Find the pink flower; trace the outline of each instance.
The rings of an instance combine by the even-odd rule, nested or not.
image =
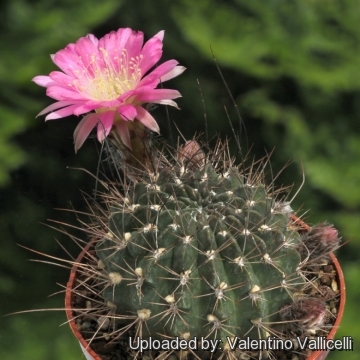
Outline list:
[[[124,144],[130,148],[130,134],[125,122],[138,120],[152,131],[159,132],[158,124],[146,109],[142,107],[142,103],[152,103],[176,106],[178,105],[172,100],[181,96],[178,91],[169,89],[155,89],[159,84],[180,75],[185,69],[175,60],[166,61],[151,71],[149,71],[159,60],[162,54],[164,31],[158,33],[143,45],[143,33],[134,31],[129,28],[122,28],[106,35],[98,40],[95,36],[90,34],[67,46],[52,56],[52,60],[62,71],[53,71],[47,76],[37,76],[32,80],[37,84],[47,88],[47,95],[57,101],[40,112],[37,116],[49,113],[44,120],[58,119],[71,115],[80,115],[90,113],[83,117],[74,132],[75,152],[79,149],[97,124],[97,138],[101,143],[111,131],[116,131]]]

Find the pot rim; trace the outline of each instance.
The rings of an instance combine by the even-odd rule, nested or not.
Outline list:
[[[76,280],[77,270],[83,259],[95,241],[93,238],[82,250],[72,266],[69,279],[66,286],[65,301],[65,306],[68,322],[73,333],[80,343],[82,348],[92,357],[92,359],[87,357],[88,360],[102,360],[95,352],[81,334],[74,320],[72,304],[73,296],[73,292],[72,290]],[[340,294],[340,300],[336,320],[326,339],[330,340],[334,338],[343,316],[346,298],[346,290],[344,276],[339,262],[334,254],[330,252],[330,257],[336,269]],[[306,360],[321,360],[325,359],[330,350],[318,350],[313,352]],[[299,226],[300,230],[306,232],[310,230],[310,226],[295,215],[291,215],[291,219],[293,223]]]

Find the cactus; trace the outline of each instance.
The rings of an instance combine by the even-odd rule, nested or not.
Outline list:
[[[315,227],[309,236],[301,236],[290,220],[292,211],[289,203],[277,200],[276,192],[264,184],[264,170],[246,172],[239,166],[235,166],[230,159],[219,161],[219,153],[205,156],[196,141],[190,141],[178,150],[173,162],[160,161],[156,171],[145,173],[136,181],[127,187],[124,196],[111,197],[109,208],[109,222],[104,236],[97,242],[96,253],[99,259],[98,268],[102,268],[102,279],[106,279],[102,294],[107,304],[115,309],[113,338],[132,337],[159,339],[185,338],[222,340],[220,347],[226,350],[233,339],[239,338],[264,339],[271,335],[285,337],[289,329],[303,328],[308,330],[322,325],[325,312],[324,300],[307,296],[309,283],[302,271],[312,260],[306,245],[314,236],[321,237],[322,231],[337,238],[337,231],[330,226],[321,224],[319,230]],[[314,306],[317,310],[316,315],[310,315]],[[302,306],[305,297],[307,306]],[[224,149],[218,146],[218,153]]]
[[[175,60],[169,60],[149,71],[161,58],[164,30],[157,33],[143,45],[143,33],[126,28],[109,33],[99,40],[92,35],[82,38],[53,55],[52,59],[65,73],[53,72],[48,76],[35,76],[34,83],[47,88],[49,96],[58,101],[43,110],[40,114],[48,113],[46,120],[87,113],[79,123],[74,133],[75,151],[81,147],[93,128],[97,127],[97,138],[103,144],[115,166],[114,172],[124,180],[120,185],[103,181],[106,191],[102,196],[108,207],[96,213],[97,205],[90,208],[96,222],[86,225],[86,230],[96,242],[96,258],[90,251],[87,263],[79,264],[78,285],[73,291],[74,312],[79,312],[78,326],[90,340],[107,340],[107,352],[118,351],[111,359],[127,357],[136,358],[141,349],[134,353],[128,349],[135,349],[139,338],[157,340],[180,338],[198,343],[205,339],[217,341],[217,348],[224,350],[219,354],[201,354],[202,358],[261,359],[278,356],[265,351],[251,352],[248,347],[243,351],[231,352],[238,339],[264,340],[273,337],[292,341],[294,336],[322,331],[328,321],[326,302],[336,297],[327,286],[320,285],[318,290],[312,274],[320,272],[320,267],[328,263],[326,255],[339,245],[338,232],[325,222],[302,234],[292,219],[291,203],[278,198],[279,192],[265,184],[265,163],[245,170],[243,164],[236,166],[225,144],[218,143],[214,151],[206,155],[196,141],[190,141],[172,153],[173,161],[155,148],[150,131],[159,132],[159,126],[148,110],[150,102],[177,107],[175,100],[181,96],[177,90],[158,88],[159,84],[178,76],[186,69]],[[166,359],[174,356],[172,348],[161,348],[159,352],[146,354],[142,358]],[[200,358],[189,345],[178,357]],[[320,277],[325,285],[332,281],[331,264],[330,273]],[[76,306],[85,302],[85,313]],[[117,344],[123,345],[122,350],[116,349]],[[124,345],[124,339],[133,339]]]

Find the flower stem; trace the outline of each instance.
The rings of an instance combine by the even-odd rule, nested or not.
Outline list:
[[[114,145],[115,145],[120,154],[120,160],[116,161],[115,165],[120,167],[124,171],[125,175],[133,181],[137,178],[145,173],[153,172],[153,166],[154,156],[151,145],[150,131],[138,120],[128,121],[126,123],[129,131],[131,148],[127,147],[123,142],[114,127],[110,132],[109,137]]]

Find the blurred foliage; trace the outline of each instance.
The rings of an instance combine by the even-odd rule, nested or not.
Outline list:
[[[255,119],[267,122],[266,133],[271,133],[270,127],[282,127],[281,137],[266,139],[267,146],[275,144],[287,156],[290,152],[294,158],[302,160],[306,171],[307,179],[313,187],[320,188],[335,200],[351,210],[360,205],[360,193],[357,189],[360,182],[360,169],[353,166],[360,152],[359,94],[360,86],[360,35],[357,24],[360,5],[350,1],[327,1],[325,8],[322,1],[316,2],[312,0],[286,2],[270,1],[235,1],[217,2],[216,11],[210,6],[208,0],[193,2],[189,0],[185,11],[176,17],[187,38],[208,57],[213,56],[208,48],[210,44],[218,62],[238,71],[251,75],[259,81],[258,86],[249,89],[239,97],[240,108],[249,113]]]
[[[85,210],[86,206],[79,189],[92,195],[95,180],[83,171],[66,168],[84,168],[96,174],[98,155],[94,141],[88,140],[75,158],[73,148],[72,133],[78,121],[76,117],[43,124],[43,118],[35,119],[36,114],[53,101],[45,97],[44,89],[30,82],[34,76],[48,73],[56,68],[48,56],[89,32],[101,36],[110,31],[127,26],[141,30],[149,37],[162,29],[166,30],[163,60],[174,58],[189,69],[182,76],[169,82],[169,88],[178,88],[184,97],[178,102],[182,110],[169,109],[170,117],[187,139],[204,130],[204,100],[210,140],[218,133],[222,138],[233,137],[224,106],[227,110],[236,132],[240,127],[234,106],[215,66],[214,56],[239,107],[246,130],[241,139],[244,153],[251,146],[251,154],[259,158],[274,150],[272,157],[272,171],[276,175],[290,159],[294,161],[276,180],[277,185],[294,184],[290,199],[302,183],[302,168],[306,178],[305,184],[293,202],[293,208],[301,208],[309,224],[327,219],[339,228],[344,239],[351,241],[337,252],[345,273],[348,291],[346,313],[336,337],[351,335],[357,344],[360,340],[360,328],[356,323],[358,291],[360,236],[360,100],[360,3],[350,0],[296,0],[292,1],[232,0],[127,1],[61,0],[6,0],[1,3],[0,45],[2,50],[0,60],[0,169],[0,229],[2,244],[0,255],[0,314],[29,309],[64,307],[62,294],[46,300],[47,295],[62,290],[55,283],[65,284],[69,270],[27,262],[28,258],[45,259],[22,248],[17,244],[66,259],[70,258],[52,238],[58,238],[74,256],[79,248],[65,236],[42,224],[48,219],[56,219],[64,223],[79,224],[72,212],[58,212],[54,208]],[[3,317],[0,333],[0,358],[7,360],[64,360],[81,359],[81,353],[67,326],[57,328],[66,319],[56,311]],[[164,138],[170,138],[165,108],[160,106],[153,114],[160,124]],[[328,358],[333,360],[343,358],[341,352],[332,352]],[[346,354],[347,360],[358,359],[358,351]],[[234,154],[237,149],[232,141]]]

